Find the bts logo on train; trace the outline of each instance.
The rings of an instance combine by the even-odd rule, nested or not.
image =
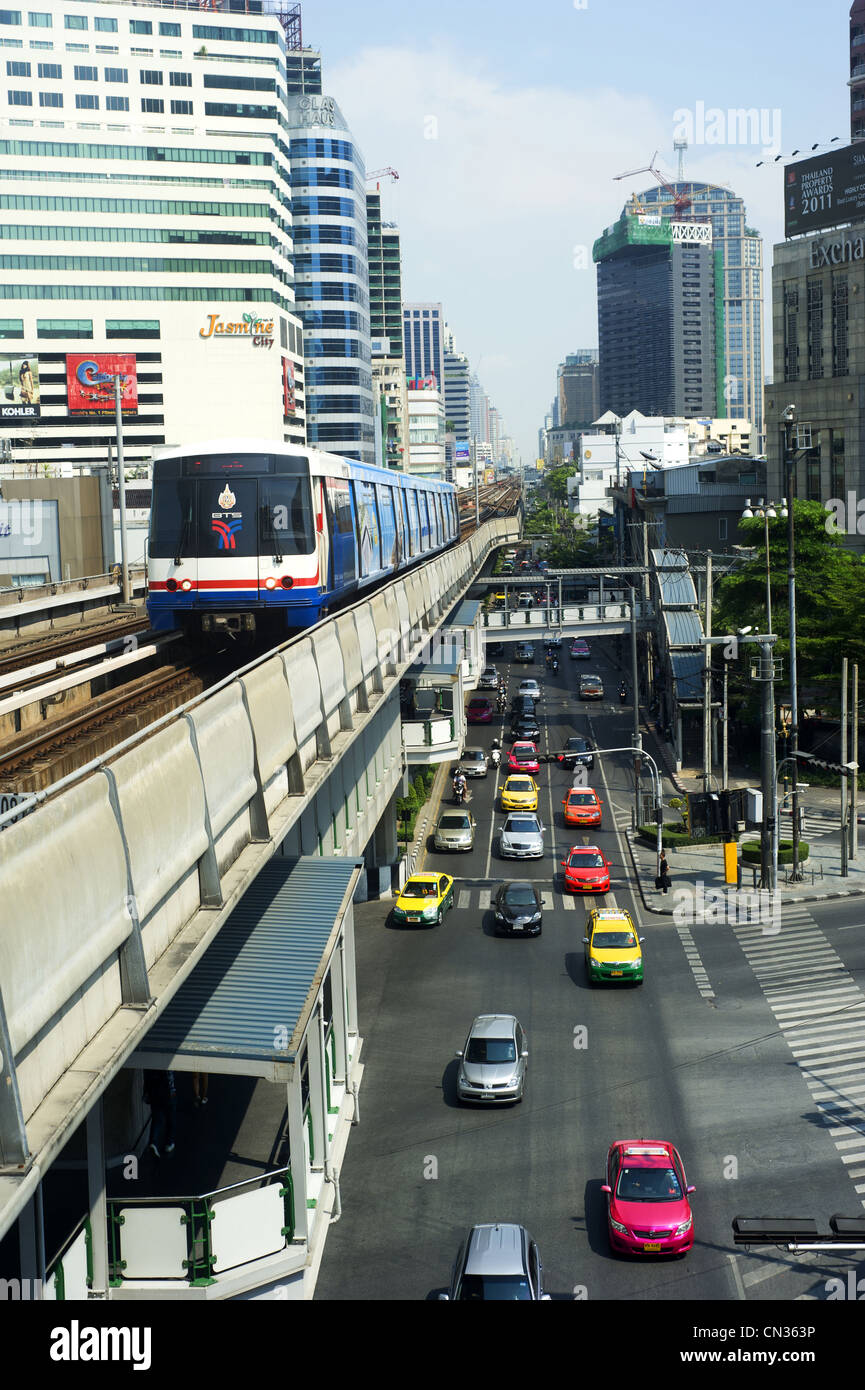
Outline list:
[[[213,513],[211,523],[211,529],[219,538],[219,550],[236,550],[237,546],[236,539],[237,534],[242,530],[242,517],[236,512],[229,521],[225,519],[218,513]],[[218,504],[223,511],[227,511],[236,505],[236,497],[227,484],[223,491],[218,498]]]

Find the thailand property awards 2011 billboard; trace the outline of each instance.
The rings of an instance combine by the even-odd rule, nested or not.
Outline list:
[[[136,415],[138,410],[136,355],[127,353],[66,354],[67,406],[69,414],[103,414],[115,411],[115,377],[119,375],[121,384],[121,410],[124,415]]]
[[[784,171],[785,237],[819,231],[843,223],[865,218],[865,144],[841,148],[786,166]]]

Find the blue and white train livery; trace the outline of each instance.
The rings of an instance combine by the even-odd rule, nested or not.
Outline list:
[[[230,439],[155,451],[153,477],[147,611],[154,630],[183,629],[193,636],[208,632],[280,634],[313,625],[348,598],[455,543],[460,533],[455,488],[450,484],[381,469],[307,448],[258,439]]]

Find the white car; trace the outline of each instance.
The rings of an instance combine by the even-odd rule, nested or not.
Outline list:
[[[526,696],[536,701],[541,700],[541,689],[538,682],[534,679],[525,679],[520,682],[518,692],[519,696]]]
[[[486,777],[488,770],[487,754],[484,749],[477,747],[467,747],[459,760],[459,764],[467,777]]]
[[[502,857],[525,858],[542,858],[544,853],[544,845],[543,836],[546,828],[541,824],[537,815],[525,812],[515,812],[508,815],[501,832],[499,848]]]
[[[460,1101],[494,1103],[514,1103],[523,1099],[528,1053],[527,1040],[515,1015],[490,1015],[475,1017],[463,1050],[457,1053],[460,1063],[457,1081],[457,1094]]]

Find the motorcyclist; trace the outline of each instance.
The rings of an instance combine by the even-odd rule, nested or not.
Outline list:
[[[618,692],[620,701],[623,702],[627,699],[628,689],[626,682],[623,679],[620,683]]]
[[[553,655],[551,662],[551,668],[554,675],[558,674],[559,665],[559,661],[557,655]]]
[[[506,707],[507,699],[506,691],[500,687],[497,699],[498,708],[501,712]]]
[[[461,802],[465,797],[467,789],[467,783],[465,775],[461,767],[458,766],[454,772],[453,781],[453,791],[457,802]]]
[[[498,768],[501,760],[501,751],[500,744],[498,739],[494,739],[492,745],[490,757],[490,760],[494,768]]]

